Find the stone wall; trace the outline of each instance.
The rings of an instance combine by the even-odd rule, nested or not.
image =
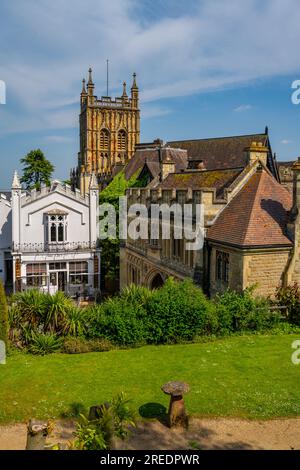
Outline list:
[[[218,293],[222,293],[228,288],[238,291],[243,291],[243,257],[239,251],[227,247],[219,246],[213,246],[211,251],[210,264],[210,296],[213,297]],[[228,282],[224,282],[217,279],[216,272],[216,255],[217,251],[221,251],[223,253],[229,253],[229,275]]]
[[[290,254],[290,249],[277,249],[261,251],[240,250],[219,245],[221,246],[212,246],[211,254],[210,273],[210,295],[213,296],[229,288],[240,292],[246,288],[256,284],[255,295],[260,295],[265,297],[269,296],[273,297],[278,286],[282,285],[284,273],[287,266]],[[229,254],[229,275],[228,284],[216,279],[216,254],[217,250]]]
[[[148,255],[147,259],[143,254],[132,248],[126,247],[122,247],[120,251],[120,289],[121,289],[133,283],[139,285],[151,288],[152,286],[152,281],[158,273],[164,281],[171,276],[177,280],[182,280],[189,276],[186,275],[168,267],[154,258],[152,260]]]
[[[284,273],[289,259],[290,250],[286,249],[276,250],[263,253],[249,254],[245,256],[244,263],[244,288],[257,283],[256,295],[269,296],[273,297],[277,287],[282,285]]]

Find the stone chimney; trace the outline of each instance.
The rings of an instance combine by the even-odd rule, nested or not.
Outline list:
[[[167,155],[163,160],[161,163],[161,178],[162,182],[170,173],[175,173],[175,164],[173,160],[170,155]]]
[[[288,225],[289,234],[294,240],[296,229],[296,225],[300,225],[299,217],[300,201],[300,157],[298,157],[298,160],[294,162],[292,167],[293,177],[293,205],[290,214],[290,219]]]
[[[267,164],[267,160],[269,149],[260,142],[257,142],[253,141],[250,146],[250,147],[245,148],[245,152],[247,157],[247,161],[249,165],[259,160],[262,164],[266,166]]]

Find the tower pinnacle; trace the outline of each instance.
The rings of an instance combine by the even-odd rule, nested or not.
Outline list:
[[[19,177],[17,171],[15,171],[14,174],[12,184],[12,189],[21,189],[21,185]]]
[[[124,80],[123,85],[123,89],[122,98],[127,98],[126,86],[126,82]]]
[[[132,89],[134,89],[138,90],[138,88],[136,82],[136,73],[133,73],[133,80]]]
[[[89,76],[88,85],[95,85],[93,84],[92,75],[92,68],[90,67],[88,71],[89,72]]]

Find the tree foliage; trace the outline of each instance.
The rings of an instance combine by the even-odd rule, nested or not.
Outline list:
[[[20,181],[25,184],[26,190],[35,189],[39,190],[42,184],[50,185],[50,181],[52,174],[54,170],[54,166],[45,157],[43,153],[40,149],[29,151],[25,157],[21,159],[21,163],[24,165],[23,170],[23,175]]]
[[[116,238],[108,238],[101,241],[101,264],[104,275],[109,277],[112,279],[118,279],[119,275],[119,258],[120,242],[118,237],[119,231],[119,198],[125,195],[126,190],[131,187],[133,187],[137,184],[137,180],[140,169],[128,180],[126,180],[124,168],[114,178],[110,183],[100,194],[100,204],[108,203],[114,206],[116,214],[116,219],[117,223],[116,230]]]

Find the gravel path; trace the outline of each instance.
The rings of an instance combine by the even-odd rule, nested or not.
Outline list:
[[[141,422],[131,438],[122,445],[122,449],[140,449],[155,450],[172,449],[176,450],[191,449],[267,449],[300,449],[300,418],[286,419],[279,419],[268,421],[253,421],[223,418],[213,419],[195,419],[190,420],[190,425],[187,431],[175,429],[171,431],[158,421]],[[26,440],[26,424],[14,424],[0,427],[0,450],[16,450],[25,448]],[[51,438],[50,442],[67,442],[71,440],[75,425],[69,421],[61,421],[56,423],[54,434]]]

